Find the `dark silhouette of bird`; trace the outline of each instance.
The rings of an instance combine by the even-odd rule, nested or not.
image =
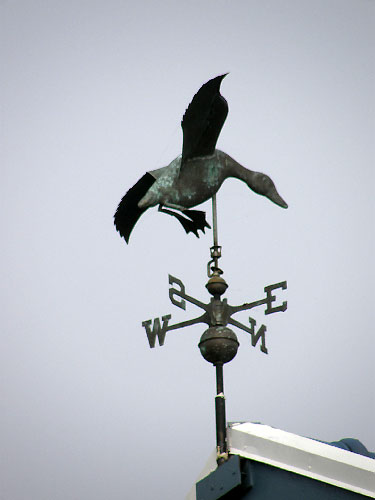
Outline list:
[[[149,208],[159,205],[159,211],[177,218],[187,233],[192,232],[199,238],[198,230],[204,232],[206,227],[210,228],[205,216],[205,212],[191,209],[212,197],[218,191],[225,179],[233,177],[244,181],[252,191],[267,198],[281,207],[287,208],[288,206],[278,193],[272,180],[265,174],[252,171],[242,166],[224,152],[215,149],[218,138],[228,113],[228,103],[220,93],[220,85],[226,73],[206,82],[194,96],[182,119],[183,141],[182,154],[165,167],[147,172],[123,197],[114,216],[114,223],[117,230],[128,244],[131,232],[141,215]]]

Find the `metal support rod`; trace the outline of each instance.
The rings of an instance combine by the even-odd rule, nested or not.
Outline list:
[[[226,461],[228,457],[227,449],[226,426],[225,403],[223,380],[223,363],[219,363],[214,366],[216,366],[216,378],[217,394],[215,398],[216,427],[217,445],[217,462],[219,466]]]
[[[211,258],[212,260],[208,263],[207,268],[207,273],[209,277],[212,277],[214,274],[219,275],[223,273],[221,269],[218,266],[218,260],[221,256],[221,248],[218,243],[218,237],[217,216],[217,212],[216,193],[212,198],[212,209],[213,231],[213,245],[211,248]],[[210,265],[213,264],[213,267]]]
[[[212,206],[213,226],[213,243],[214,247],[218,247],[218,239],[217,220],[217,209],[216,198],[216,194],[214,194],[212,198]],[[214,264],[217,266],[217,263]]]

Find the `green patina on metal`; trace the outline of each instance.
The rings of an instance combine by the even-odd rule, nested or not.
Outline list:
[[[220,75],[204,84],[193,98],[182,119],[183,139],[182,154],[165,167],[148,172],[128,191],[121,201],[114,216],[116,228],[128,243],[131,232],[141,215],[149,208],[159,205],[159,211],[172,215],[181,223],[187,233],[192,232],[199,237],[198,231],[209,227],[205,217],[205,212],[190,209],[213,197],[217,192],[226,178],[233,177],[243,181],[254,192],[264,196],[281,207],[287,208],[287,204],[278,193],[273,182],[267,175],[249,170],[242,166],[227,154],[217,149],[216,145],[219,135],[228,113],[228,106],[226,100],[220,93],[220,85],[225,75]],[[177,214],[170,209],[181,211]]]

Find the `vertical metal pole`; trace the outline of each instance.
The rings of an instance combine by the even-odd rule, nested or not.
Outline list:
[[[219,363],[214,366],[216,366],[216,376],[217,394],[215,398],[216,427],[217,443],[217,462],[219,466],[226,461],[227,457],[227,449],[226,426],[225,403],[223,380],[223,363]]]
[[[212,198],[212,205],[213,225],[213,243],[214,247],[217,247],[218,245],[218,240],[217,221],[217,209],[216,198],[216,194],[214,194]]]
[[[211,248],[211,260],[208,265],[208,275],[210,278],[214,274],[219,275],[223,273],[218,266],[218,260],[221,256],[221,248],[218,243],[218,239],[217,216],[217,212],[216,193],[212,198],[212,208],[213,230],[213,245]],[[214,263],[214,267],[210,268],[210,264]],[[213,272],[211,274],[211,268]]]

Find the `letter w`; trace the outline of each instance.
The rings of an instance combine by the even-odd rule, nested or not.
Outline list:
[[[158,337],[159,345],[163,347],[167,328],[168,330],[168,323],[171,318],[171,315],[166,315],[162,317],[163,323],[161,327],[160,318],[155,318],[152,329],[151,328],[152,320],[143,321],[141,326],[145,327],[150,347],[150,348],[154,348],[155,346],[156,335]]]

